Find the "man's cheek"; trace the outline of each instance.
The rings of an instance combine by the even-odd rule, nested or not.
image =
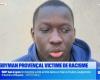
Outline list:
[[[44,50],[46,47],[45,48],[46,44],[44,41],[40,40],[39,39],[38,44],[39,48],[42,50]]]

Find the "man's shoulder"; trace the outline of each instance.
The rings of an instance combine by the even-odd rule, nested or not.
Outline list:
[[[17,62],[18,62],[25,61],[23,62],[30,61],[31,61],[31,59],[29,55],[25,55],[21,57],[14,60],[12,61]]]
[[[27,61],[34,61],[38,60],[38,59],[36,51],[35,43],[34,43],[31,45],[30,46],[28,49],[28,50],[27,54],[19,58],[14,60],[14,61],[18,62],[23,61],[27,62],[25,61],[29,62]]]

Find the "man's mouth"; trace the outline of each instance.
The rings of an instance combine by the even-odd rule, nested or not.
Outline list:
[[[58,58],[62,56],[63,54],[63,52],[53,52],[49,53],[49,55],[55,58]]]

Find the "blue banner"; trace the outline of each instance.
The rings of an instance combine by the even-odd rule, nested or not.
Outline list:
[[[97,77],[99,79],[100,76],[97,76],[96,73],[97,73],[96,68],[96,63],[94,62],[3,62],[1,63],[0,64],[0,80],[6,79],[8,80],[8,79],[12,80],[13,79],[17,79],[22,80],[20,79],[28,80],[26,79],[31,80],[29,79],[33,80],[35,79],[38,80],[45,80],[43,79],[48,80],[96,80]]]

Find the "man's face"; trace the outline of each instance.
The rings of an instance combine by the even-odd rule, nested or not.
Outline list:
[[[70,56],[70,52],[72,45],[72,44],[75,39],[75,31],[73,25],[73,21],[72,16],[70,12],[66,7],[61,7],[48,6],[41,8],[38,13],[38,15],[36,19],[35,24],[33,31],[34,33],[32,34],[34,41],[36,44],[38,55],[40,60],[45,61],[62,61],[69,60]]]

